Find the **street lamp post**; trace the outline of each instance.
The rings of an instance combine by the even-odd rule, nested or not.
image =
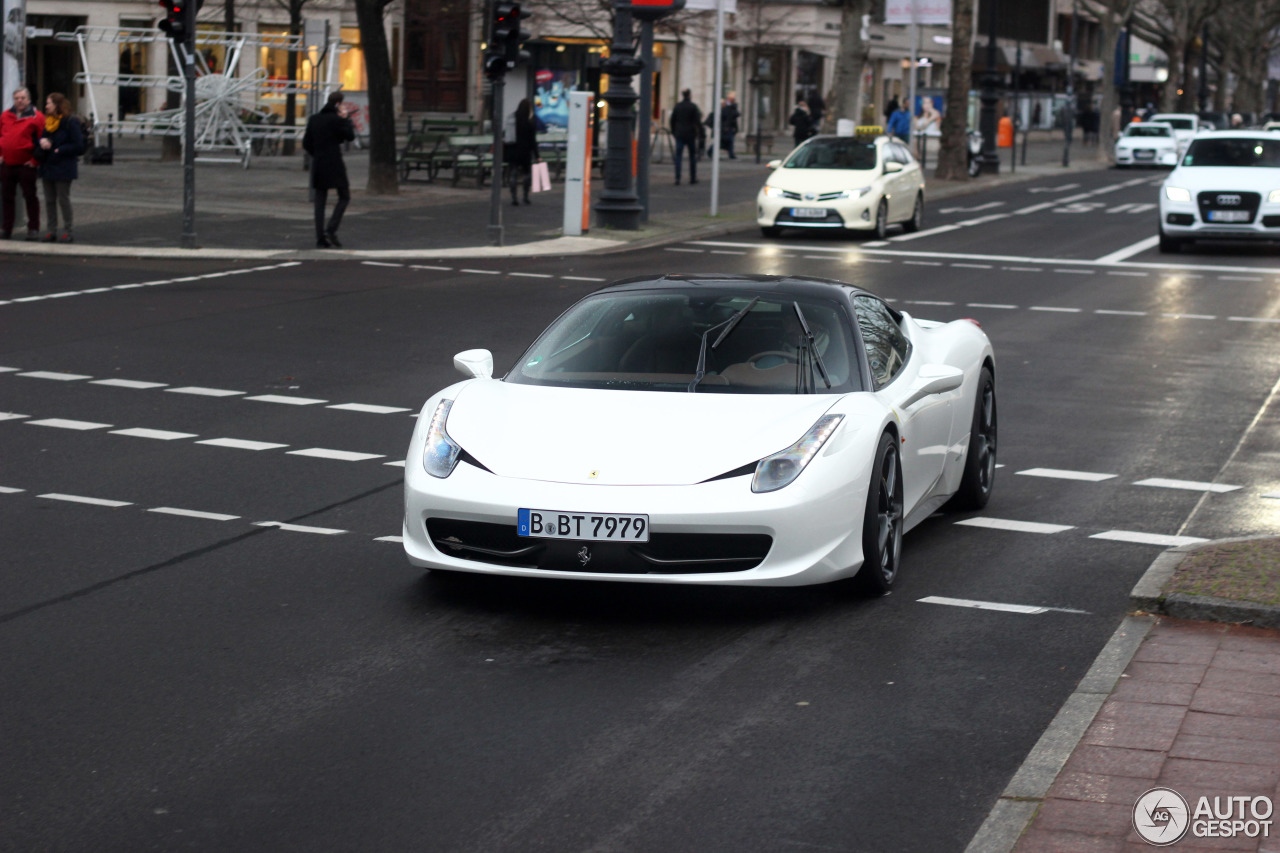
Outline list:
[[[983,138],[980,160],[982,171],[997,175],[1000,168],[1000,159],[996,150],[997,134],[997,124],[996,107],[998,96],[996,89],[1000,79],[996,70],[997,60],[996,36],[998,8],[998,0],[985,0],[987,16],[988,40],[986,51],[986,68],[982,77],[982,87],[980,97],[981,104],[979,128]]]
[[[627,230],[639,230],[644,208],[639,201],[632,178],[632,142],[636,120],[635,105],[639,98],[632,84],[632,78],[643,69],[644,62],[634,55],[631,3],[626,0],[617,0],[614,5],[614,35],[609,57],[601,66],[609,76],[609,88],[602,96],[608,107],[606,135],[606,156],[604,170],[604,188],[595,207],[603,226]]]

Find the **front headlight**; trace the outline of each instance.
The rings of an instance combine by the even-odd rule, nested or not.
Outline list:
[[[1268,202],[1273,203],[1280,202],[1280,190],[1274,190],[1269,193],[1268,198]]]
[[[1171,201],[1180,202],[1189,202],[1192,200],[1190,191],[1184,188],[1172,187],[1167,186],[1165,189],[1166,198]]]
[[[849,199],[860,198],[868,194],[873,189],[870,186],[866,187],[843,191],[838,198],[845,199]]]
[[[767,185],[763,188],[763,193],[765,197],[773,198],[778,197],[783,197],[784,191],[780,188]]]
[[[795,480],[834,432],[843,419],[843,415],[827,415],[818,420],[801,439],[786,449],[761,460],[757,465],[751,488],[757,494],[781,489]]]
[[[455,468],[462,448],[450,438],[446,430],[446,422],[453,400],[443,400],[438,404],[429,424],[423,458],[423,466],[427,473],[438,478],[447,478]]]

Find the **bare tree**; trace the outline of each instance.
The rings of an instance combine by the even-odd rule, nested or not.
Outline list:
[[[870,55],[870,43],[862,37],[863,18],[872,12],[874,0],[841,0],[841,36],[834,74],[832,99],[828,106],[832,116],[852,118],[855,122],[860,121],[863,96],[862,88],[864,69]]]
[[[1095,147],[1098,161],[1110,162],[1114,160],[1114,146],[1110,137],[1119,131],[1119,124],[1112,118],[1118,108],[1119,98],[1114,82],[1115,76],[1115,47],[1121,29],[1127,26],[1134,13],[1138,0],[1083,0],[1083,7],[1098,19],[1102,38],[1102,61],[1103,65],[1100,144]]]
[[[935,177],[946,180],[968,180],[967,161],[967,132],[968,96],[971,85],[974,0],[952,0],[952,39],[946,108],[942,121],[940,145]]]
[[[385,10],[393,0],[355,0],[357,19],[366,68],[369,108],[369,171],[366,189],[370,194],[389,195],[399,194],[399,185],[396,172],[395,119],[392,70],[383,21]]]
[[[303,35],[303,26],[302,9],[309,0],[276,0],[276,3],[287,11],[289,18],[289,36],[296,37]],[[296,95],[291,85],[286,95],[284,122],[284,127],[291,128],[296,127]],[[286,75],[291,83],[297,79],[300,52],[291,49],[287,54]],[[286,134],[282,148],[283,155],[293,155],[295,148],[295,141],[292,134]]]
[[[1183,111],[1194,111],[1198,89],[1193,78],[1198,72],[1194,59],[1198,49],[1198,38],[1206,21],[1220,8],[1222,0],[1142,0],[1135,9],[1131,22],[1134,29],[1143,39],[1157,46],[1165,53],[1169,63],[1169,75],[1160,105],[1164,109],[1174,108]]]

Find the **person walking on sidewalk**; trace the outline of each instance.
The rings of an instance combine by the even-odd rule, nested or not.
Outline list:
[[[681,181],[682,160],[683,152],[687,147],[689,154],[689,166],[690,184],[698,183],[696,175],[698,151],[698,141],[702,118],[700,110],[691,100],[691,89],[685,89],[682,93],[682,99],[672,110],[670,118],[670,128],[674,141],[673,159],[675,172],[675,184],[679,185]]]
[[[73,217],[70,195],[71,183],[78,178],[78,158],[86,149],[85,137],[81,123],[71,112],[70,104],[62,93],[50,93],[45,104],[44,130],[34,157],[40,162],[37,171],[44,191],[47,225],[44,241],[58,242],[58,216],[60,211],[64,223],[60,242],[73,242]]]
[[[889,117],[888,130],[890,134],[897,137],[904,143],[909,143],[910,139],[911,127],[912,120],[910,114],[905,107],[899,106],[897,110]]]
[[[315,223],[318,248],[342,247],[336,233],[350,199],[349,184],[341,149],[342,144],[354,140],[355,132],[350,116],[355,109],[343,104],[344,96],[340,90],[329,94],[326,105],[308,121],[302,143],[304,149],[312,158],[311,185],[315,192]],[[336,189],[338,198],[327,226],[324,220],[328,189]]]
[[[39,203],[36,188],[36,164],[34,153],[44,126],[44,116],[32,106],[29,89],[19,88],[13,92],[13,106],[0,114],[0,224],[3,238],[10,240],[15,223],[16,212],[15,207],[17,189],[21,187],[26,205],[28,240],[39,240]]]
[[[789,123],[793,128],[793,142],[797,147],[813,134],[812,117],[806,101],[800,100],[789,119]]]
[[[734,150],[734,140],[739,128],[740,111],[736,103],[736,92],[731,91],[725,97],[720,108],[720,119],[721,127],[720,131],[719,148],[727,152],[729,159],[737,159]],[[708,116],[707,123],[708,127],[714,128],[714,114]],[[713,150],[708,156],[714,156]]]
[[[521,100],[513,116],[509,117],[513,120],[513,125],[510,142],[505,141],[506,134],[504,128],[504,159],[507,165],[507,176],[513,205],[518,205],[517,185],[522,182],[524,204],[529,205],[532,180],[532,166],[535,159],[539,159],[533,108],[529,98]]]

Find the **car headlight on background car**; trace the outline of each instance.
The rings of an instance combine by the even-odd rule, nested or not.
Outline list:
[[[1268,198],[1268,202],[1273,203],[1280,202],[1280,189],[1269,192]]]
[[[850,199],[861,198],[870,192],[872,188],[870,186],[843,191],[838,198],[845,199]]]
[[[767,197],[773,198],[778,197],[784,197],[784,191],[780,188],[766,185],[763,189],[763,194]]]
[[[429,424],[423,458],[423,466],[427,473],[438,478],[447,478],[455,468],[462,448],[448,436],[446,422],[453,400],[442,400],[437,406]]]
[[[801,439],[791,446],[758,462],[751,488],[754,493],[762,493],[781,489],[795,480],[834,432],[843,419],[843,415],[827,415],[818,420]]]
[[[1165,195],[1168,200],[1178,202],[1191,202],[1191,192],[1188,189],[1175,187],[1165,187]]]

